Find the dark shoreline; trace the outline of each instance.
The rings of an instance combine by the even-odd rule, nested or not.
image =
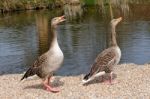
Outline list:
[[[70,1],[66,0],[42,0],[44,1],[40,0],[42,1],[34,0],[29,0],[31,1],[27,0],[21,0],[17,1],[13,0],[7,0],[3,1],[0,1],[0,13],[13,12],[18,11],[33,10],[49,9],[61,8],[62,7],[66,4],[73,5],[77,5],[81,4],[80,0],[68,0]]]
[[[36,10],[49,9],[51,10],[56,8],[60,8],[63,6],[59,4],[58,5],[48,4],[50,5],[36,6],[23,7],[21,8],[22,7],[16,8],[7,8],[9,9],[2,8],[0,9],[0,13],[14,12],[23,11],[32,10]]]

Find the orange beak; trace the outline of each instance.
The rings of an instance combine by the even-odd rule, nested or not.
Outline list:
[[[117,18],[118,21],[120,22],[122,19],[122,17]]]
[[[61,23],[62,22],[66,20],[64,15],[59,17]]]

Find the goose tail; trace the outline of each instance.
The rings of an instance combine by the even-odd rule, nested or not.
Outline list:
[[[101,76],[105,74],[105,71],[101,71],[101,72],[96,73],[98,74],[92,75],[89,73],[86,75],[84,77],[82,81],[82,84],[85,84],[94,79],[97,77]]]
[[[90,73],[89,73],[85,75],[82,81],[83,85],[84,84],[90,81],[91,76]]]
[[[32,76],[36,74],[36,69],[31,68],[30,67],[21,79],[22,80],[29,77],[30,76]]]

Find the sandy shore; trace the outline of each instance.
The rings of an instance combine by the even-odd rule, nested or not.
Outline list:
[[[43,91],[43,87],[41,84],[41,80],[36,77],[32,78],[33,79],[28,79],[22,82],[20,82],[20,78],[21,78],[23,74],[15,74],[1,75],[0,78],[0,99],[101,99],[150,99],[150,65],[138,65],[138,66],[134,64],[124,64],[116,66],[115,71],[117,75],[115,79],[119,82],[118,83],[113,85],[109,85],[105,83],[102,83],[99,78],[93,81],[87,86],[85,86],[81,85],[81,80],[83,76],[84,75],[74,76],[55,76],[55,79],[53,85],[56,86],[60,87],[61,91],[62,92],[56,93],[51,93],[44,90]]]

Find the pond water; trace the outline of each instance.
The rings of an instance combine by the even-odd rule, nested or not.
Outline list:
[[[51,37],[50,34],[50,21],[53,17],[62,15],[64,12],[67,17],[67,21],[59,25],[57,30],[58,32],[58,36],[59,44],[64,54],[65,58],[64,62],[62,66],[58,71],[57,74],[62,75],[76,75],[85,73],[89,70],[90,66],[93,62],[99,52],[108,47],[109,39],[109,23],[111,19],[108,11],[103,12],[95,7],[89,7],[82,9],[82,7],[74,7],[70,8],[66,6],[64,9],[58,9],[51,11],[47,10],[39,11],[35,11],[19,12],[0,15],[0,74],[22,73],[24,71],[32,64],[37,57],[48,50]],[[150,9],[150,5],[141,5],[139,6],[133,5],[130,7],[130,11],[123,13],[117,9],[113,9],[113,13],[115,18],[121,16],[123,17],[123,21],[118,25],[116,30],[117,34],[117,38],[118,44],[122,50],[122,54],[121,63],[131,63],[142,64],[146,63],[150,61],[150,12],[149,14]]]

